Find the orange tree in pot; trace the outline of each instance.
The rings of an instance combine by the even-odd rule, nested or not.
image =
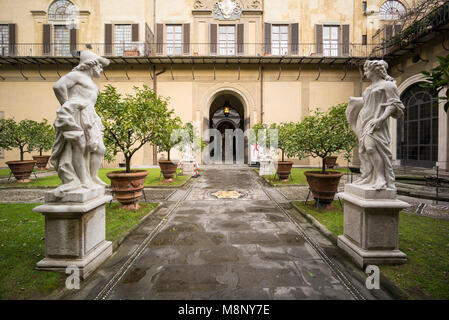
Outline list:
[[[20,160],[11,161],[5,162],[8,166],[18,182],[29,182],[31,174],[37,161],[31,160],[24,160],[24,153],[30,153],[34,150],[33,139],[37,125],[36,121],[24,119],[17,123],[14,119],[0,119],[0,147],[6,150],[19,149],[20,155]]]
[[[35,129],[35,133],[33,136],[33,144],[36,151],[40,151],[38,156],[33,156],[33,160],[36,160],[36,165],[39,170],[45,170],[47,166],[48,162],[50,158],[50,155],[43,155],[43,152],[51,149],[54,143],[55,137],[55,132],[53,126],[49,125],[47,119],[45,119],[41,122],[37,123]]]
[[[344,157],[349,160],[351,153],[357,142],[356,138],[347,121],[345,113],[347,104],[341,104],[331,108],[325,113],[318,110],[311,115],[304,118],[302,122],[296,124],[296,127],[289,142],[288,149],[300,159],[308,156],[321,158],[321,171],[307,171],[304,173],[307,179],[309,186],[318,206],[326,207],[331,203],[338,189],[339,180],[344,173],[332,171],[326,171],[325,158],[329,155],[337,153],[344,153]]]
[[[291,151],[288,149],[291,145],[290,141],[292,137],[293,133],[295,129],[295,122],[289,122],[287,123],[282,123],[278,125],[274,123],[270,127],[271,130],[277,130],[278,140],[278,148],[281,152],[281,161],[277,161],[277,172],[278,176],[281,181],[288,181],[288,178],[290,175],[293,163],[293,161],[285,161],[285,155],[290,157]]]
[[[171,151],[176,145],[180,144],[182,139],[182,135],[179,131],[181,130],[182,123],[179,117],[175,116],[173,111],[169,111],[166,117],[162,120],[163,124],[160,132],[159,132],[155,142],[159,152],[167,152],[167,159],[159,159],[158,162],[162,173],[164,177],[164,182],[168,183],[173,182],[174,177],[178,166],[178,161],[171,161]]]
[[[149,170],[131,170],[131,160],[135,153],[148,143],[154,144],[164,125],[164,119],[171,113],[167,108],[168,103],[166,98],[159,96],[147,86],[140,87],[134,87],[134,94],[121,95],[113,86],[109,85],[99,94],[96,106],[96,110],[101,119],[104,126],[105,158],[109,161],[114,161],[118,153],[122,153],[125,158],[126,170],[107,172],[107,176],[111,181],[111,187],[117,200],[122,204],[121,208],[131,210],[143,194],[144,183]]]

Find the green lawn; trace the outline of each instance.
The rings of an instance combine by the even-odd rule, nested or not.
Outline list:
[[[441,220],[400,212],[399,237],[399,249],[407,255],[408,260],[406,264],[395,266],[381,266],[381,271],[391,280],[408,294],[411,299],[449,299],[449,221]],[[313,207],[310,201],[307,206],[302,202],[295,202],[299,207],[314,217],[322,224],[332,232],[337,235],[343,234],[343,213],[338,204],[338,202],[334,202],[334,209],[327,211],[321,211]]]
[[[0,204],[0,299],[39,299],[47,297],[65,285],[65,276],[57,273],[34,270],[35,264],[43,258],[45,251],[44,228],[44,216],[31,210],[39,204]],[[106,238],[110,241],[114,241],[120,238],[133,226],[137,223],[150,211],[158,205],[154,203],[141,203],[141,209],[136,212],[132,211],[123,211],[118,208],[118,203],[113,203],[110,209],[106,205]]]
[[[290,176],[288,181],[286,182],[279,181],[277,175],[265,176],[263,177],[267,180],[272,184],[277,186],[288,185],[307,185],[307,181],[305,176],[304,173],[306,171],[319,171],[322,169],[316,168],[292,168]],[[336,171],[345,173],[349,170],[345,169],[327,169],[330,171]],[[258,170],[255,171],[259,172]]]
[[[159,181],[160,173],[160,168],[153,168],[151,169],[147,169],[149,173],[145,181],[145,186],[149,187],[152,186],[178,186],[182,184],[187,181],[191,177],[186,175],[182,176],[177,176],[172,183],[163,183],[163,176]],[[43,177],[36,179],[31,180],[31,182],[27,183],[11,183],[3,186],[13,187],[22,186],[26,187],[30,186],[32,187],[36,186],[45,187],[55,187],[61,185],[61,181],[57,175],[52,175],[54,176]],[[118,169],[100,169],[98,176],[106,183],[110,186],[110,180],[106,177],[106,173],[112,171],[118,171]],[[119,170],[124,170],[123,168]]]
[[[5,178],[9,177],[10,173],[10,169],[6,168],[7,169],[0,169],[0,178]],[[33,171],[37,173],[44,172],[54,171],[53,169],[41,170],[34,169]],[[12,179],[15,177],[10,178]],[[34,175],[31,176],[34,177]]]

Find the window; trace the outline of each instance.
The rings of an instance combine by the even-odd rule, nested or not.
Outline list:
[[[64,25],[55,25],[54,28],[54,47],[55,55],[58,56],[70,56],[70,30]]]
[[[182,53],[182,25],[167,25],[166,28],[167,39],[166,50],[166,54],[169,55],[181,55]]]
[[[275,55],[287,55],[288,53],[288,25],[273,25],[272,28],[272,54]]]
[[[219,54],[222,55],[235,55],[235,47],[236,43],[235,36],[235,26],[233,25],[220,25],[219,28]]]
[[[77,10],[75,6],[69,1],[65,0],[56,0],[50,5],[48,13],[48,18],[51,20],[70,20],[74,18],[73,16],[77,14]]]
[[[325,26],[327,25],[323,26],[323,52],[324,56],[338,56],[339,54],[339,35],[340,27],[338,26]]]
[[[386,1],[380,8],[380,19],[387,20],[393,20],[398,19],[406,12],[406,8],[405,7],[400,1],[394,0],[389,0],[391,1]]]
[[[367,45],[367,35],[362,35],[362,45]]]
[[[404,117],[398,120],[397,124],[397,139],[398,137],[397,149],[398,159],[401,159],[403,165],[407,165],[425,167],[433,167],[438,159],[438,130],[439,122],[438,118],[439,108],[438,102],[434,98],[431,93],[420,87],[420,83],[412,85],[400,98],[406,107]]]
[[[132,40],[132,28],[131,24],[118,24],[113,27],[115,27],[114,38],[114,54],[117,56],[123,56],[125,55],[125,51],[128,51],[133,49]]]
[[[0,25],[0,55],[3,56],[7,56],[9,53],[9,25],[5,24],[7,25]]]

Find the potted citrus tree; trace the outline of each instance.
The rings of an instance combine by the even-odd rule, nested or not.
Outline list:
[[[107,173],[107,177],[111,180],[111,187],[114,193],[115,198],[122,204],[121,209],[134,209],[134,205],[142,195],[145,180],[149,170],[131,170],[131,161],[136,152],[142,148],[145,144],[154,142],[157,136],[162,131],[163,121],[159,119],[166,119],[168,111],[166,99],[157,95],[152,89],[144,85],[142,88],[134,87],[134,94],[121,95],[113,85],[109,85],[99,94],[96,106],[97,113],[101,117],[104,128],[104,141],[106,149],[105,156],[106,160],[110,161],[114,161],[118,153],[123,153],[125,160],[125,170],[115,171]]]
[[[33,136],[33,141],[32,143],[36,151],[40,151],[38,156],[33,156],[33,158],[36,162],[37,169],[41,170],[45,170],[49,161],[50,155],[43,155],[43,152],[51,149],[54,143],[55,136],[55,132],[53,126],[49,125],[47,119],[45,119],[41,122],[37,123],[35,129],[35,133]]]
[[[288,149],[290,145],[290,141],[295,130],[295,122],[288,122],[286,123],[282,123],[278,125],[274,123],[270,127],[270,129],[278,129],[278,148],[281,152],[281,161],[277,161],[277,175],[281,181],[287,181],[290,175],[293,163],[293,161],[285,161],[285,155],[290,156],[291,153],[289,149]]]
[[[22,120],[18,123],[13,119],[0,119],[0,147],[6,150],[19,149],[20,155],[20,160],[8,161],[6,163],[15,177],[17,181],[22,183],[30,181],[30,177],[36,163],[36,160],[24,160],[24,153],[30,153],[34,150],[33,139],[37,126],[37,122],[32,120]]]
[[[164,182],[168,183],[173,182],[174,177],[178,166],[178,161],[171,161],[171,149],[181,142],[182,136],[174,134],[176,130],[180,130],[182,125],[180,118],[176,116],[174,116],[174,112],[171,110],[166,113],[164,118],[160,119],[162,127],[155,140],[155,144],[158,148],[158,152],[167,152],[167,159],[159,159],[158,162],[159,166],[164,177]]]
[[[341,104],[331,108],[328,112],[325,113],[318,110],[306,117],[301,122],[297,123],[290,140],[288,148],[292,155],[296,156],[300,159],[309,156],[316,158],[321,158],[321,171],[307,171],[304,173],[306,177],[311,191],[318,205],[325,206],[329,205],[334,198],[335,194],[338,190],[338,184],[343,173],[334,171],[326,171],[325,158],[330,155],[344,152],[345,158],[349,159],[351,153],[357,142],[356,138],[347,121],[345,113],[347,104]]]

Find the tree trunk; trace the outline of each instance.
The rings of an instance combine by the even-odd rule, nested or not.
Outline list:
[[[169,149],[167,153],[168,155],[168,161],[172,160],[170,158],[170,151]]]
[[[24,161],[24,154],[23,147],[20,147],[20,161]]]
[[[284,150],[282,150],[282,162],[284,162]]]
[[[43,149],[41,147],[40,151],[40,155],[41,157],[43,153]]]
[[[126,169],[126,173],[130,173],[131,172],[131,168],[130,164],[131,160],[131,157],[127,156],[125,156]]]
[[[325,170],[325,158],[326,157],[322,158],[322,171],[324,174]]]

